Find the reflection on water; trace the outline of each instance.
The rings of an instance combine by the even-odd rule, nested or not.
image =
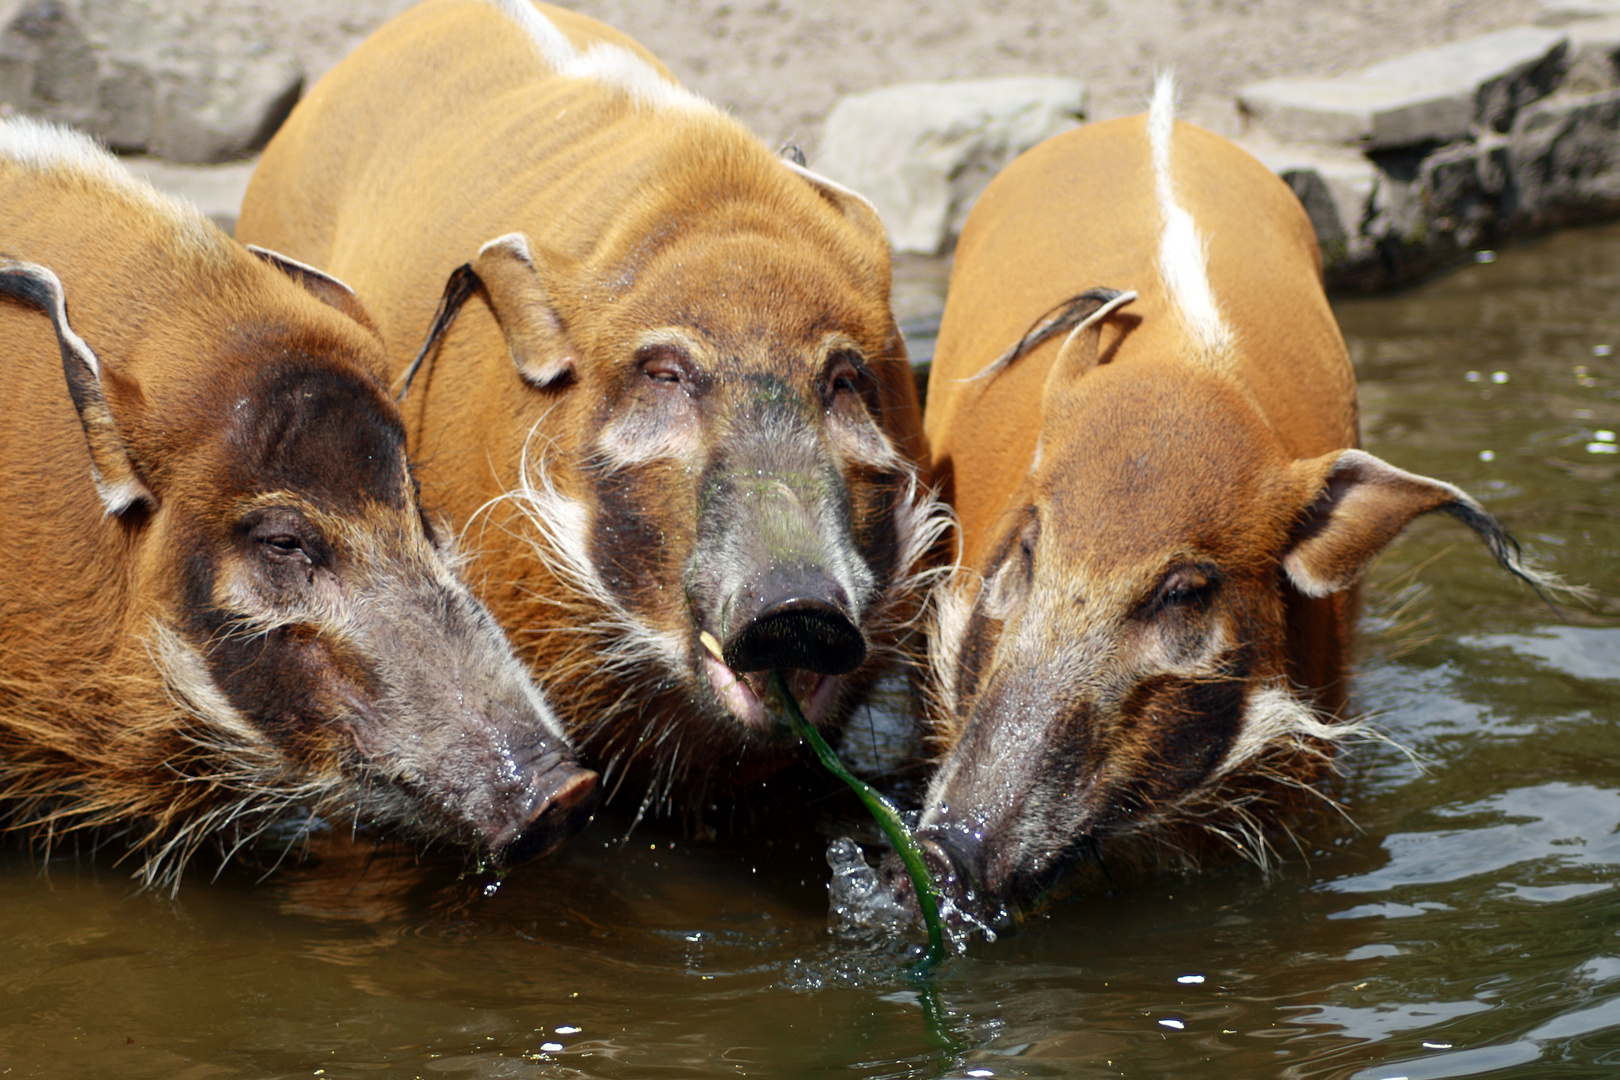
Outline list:
[[[847,831],[872,842],[854,807],[829,785],[772,785],[777,804],[754,840],[689,840],[671,827],[604,820],[565,853],[496,881],[458,877],[459,865],[329,837],[317,865],[282,870],[262,883],[246,867],[188,881],[176,900],[134,894],[110,855],[55,859],[45,872],[20,852],[0,857],[0,1077],[1051,1077],[1527,1078],[1620,1076],[1620,559],[1620,456],[1610,452],[1620,413],[1620,227],[1564,235],[1394,297],[1339,305],[1361,379],[1366,446],[1403,467],[1460,482],[1571,580],[1594,584],[1602,598],[1558,613],[1495,570],[1481,546],[1450,519],[1419,522],[1375,570],[1357,702],[1423,764],[1384,744],[1360,748],[1350,762],[1343,796],[1361,829],[1327,825],[1308,854],[1267,879],[1240,867],[1210,867],[1203,876],[1120,881],[1112,894],[1064,900],[994,943],[978,943],[919,985],[904,973],[920,941],[828,929],[826,840]],[[876,770],[905,750],[892,706],[864,718],[846,752]]]

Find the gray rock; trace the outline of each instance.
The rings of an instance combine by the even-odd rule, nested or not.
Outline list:
[[[1239,105],[1250,121],[1278,139],[1357,146],[1378,149],[1450,142],[1468,136],[1477,126],[1505,131],[1521,108],[1549,94],[1564,78],[1569,42],[1568,35],[1556,30],[1520,27],[1406,55],[1365,69],[1350,77],[1331,79],[1276,79],[1250,85],[1239,93]]]
[[[304,72],[294,59],[273,54],[243,34],[208,34],[206,12],[196,3],[165,4],[157,0],[0,0],[0,105],[74,125],[124,152],[149,151],[178,161],[203,162],[234,159],[261,147],[297,100]]]
[[[1245,147],[1287,183],[1301,201],[1312,223],[1322,254],[1325,275],[1330,277],[1344,267],[1373,256],[1373,243],[1364,231],[1380,176],[1378,168],[1361,153],[1332,147],[1291,145],[1258,147],[1245,143]]]
[[[1523,228],[1540,230],[1620,214],[1620,88],[1592,95],[1551,99],[1526,112],[1516,127],[1508,155],[1518,214]]]
[[[1563,90],[1579,94],[1598,92],[1620,85],[1620,15],[1612,18],[1586,20],[1567,27],[1571,42],[1569,72]]]
[[[1564,27],[1585,19],[1620,17],[1620,0],[1548,0],[1534,19],[1537,25]]]
[[[829,116],[815,168],[830,178],[871,198],[889,230],[892,247],[899,252],[934,254],[946,249],[959,232],[969,209],[991,178],[1021,152],[1048,137],[1077,125],[1084,114],[1087,93],[1082,83],[1065,78],[1006,78],[900,85],[840,99]]]
[[[1476,250],[1564,226],[1612,218],[1620,208],[1620,88],[1596,94],[1552,96],[1523,110],[1510,133],[1483,131],[1476,139],[1459,141],[1428,152],[1367,159],[1373,174],[1358,227],[1341,240],[1339,231],[1348,224],[1342,213],[1336,222],[1323,213],[1317,183],[1328,186],[1321,173],[1299,164],[1279,170],[1302,197],[1323,246],[1325,279],[1333,290],[1356,291],[1394,287],[1428,275]]]

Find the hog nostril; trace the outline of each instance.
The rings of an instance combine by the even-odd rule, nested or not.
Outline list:
[[[866,660],[867,646],[860,629],[838,605],[810,597],[792,597],[776,602],[753,617],[734,634],[723,650],[726,665],[738,672],[802,669],[825,675],[844,674],[857,668]]]
[[[593,771],[581,770],[568,778],[559,788],[554,791],[538,817],[548,812],[566,811],[579,806],[596,794],[598,774]]]
[[[551,853],[592,820],[600,795],[597,773],[577,766],[570,762],[554,766],[537,779],[530,806],[533,811],[519,829],[512,829],[494,845],[493,855],[500,864],[510,866]]]

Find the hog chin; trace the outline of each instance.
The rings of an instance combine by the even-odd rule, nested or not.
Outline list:
[[[786,728],[786,718],[767,708],[765,698],[770,672],[737,673],[709,652],[701,657],[703,670],[716,695],[734,719],[752,734],[764,736],[776,735]],[[808,721],[816,725],[830,713],[837,694],[840,677],[803,670],[785,672],[787,684]]]

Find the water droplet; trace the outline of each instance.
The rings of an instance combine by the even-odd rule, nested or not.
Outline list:
[[[1184,975],[1178,977],[1176,981],[1181,984],[1188,985],[1195,985],[1204,983],[1205,977],[1201,975]]]
[[[1610,345],[1606,344],[1600,344],[1592,347],[1592,355],[1601,357],[1605,357],[1611,355],[1612,349]]]
[[[1497,257],[1497,253],[1492,250],[1482,250],[1475,253],[1475,262],[1481,264],[1488,264],[1494,262]]]
[[[1495,455],[1494,451],[1490,450],[1481,450],[1478,455],[1480,461],[1485,462],[1489,462],[1494,461]]]
[[[1506,384],[1509,380],[1509,376],[1507,372],[1503,371],[1497,371],[1492,374],[1491,379],[1492,383],[1497,384]]]
[[[1599,429],[1594,432],[1594,440],[1601,442],[1616,442],[1616,434],[1614,430]]]
[[[582,1028],[570,1025],[563,1025],[554,1029],[555,1033],[559,1035],[567,1035],[580,1033]]]
[[[1465,374],[1465,379],[1470,382],[1478,382],[1482,377],[1480,372],[1471,370]]]
[[[548,1052],[559,1052],[565,1049],[563,1044],[555,1042],[543,1042],[540,1047],[541,1051]]]
[[[1161,1026],[1176,1030],[1183,1030],[1185,1026],[1184,1022],[1178,1019],[1161,1019],[1156,1022]]]
[[[1620,453],[1620,445],[1613,443],[1593,442],[1587,444],[1586,449],[1588,453],[1601,454],[1613,454]]]

